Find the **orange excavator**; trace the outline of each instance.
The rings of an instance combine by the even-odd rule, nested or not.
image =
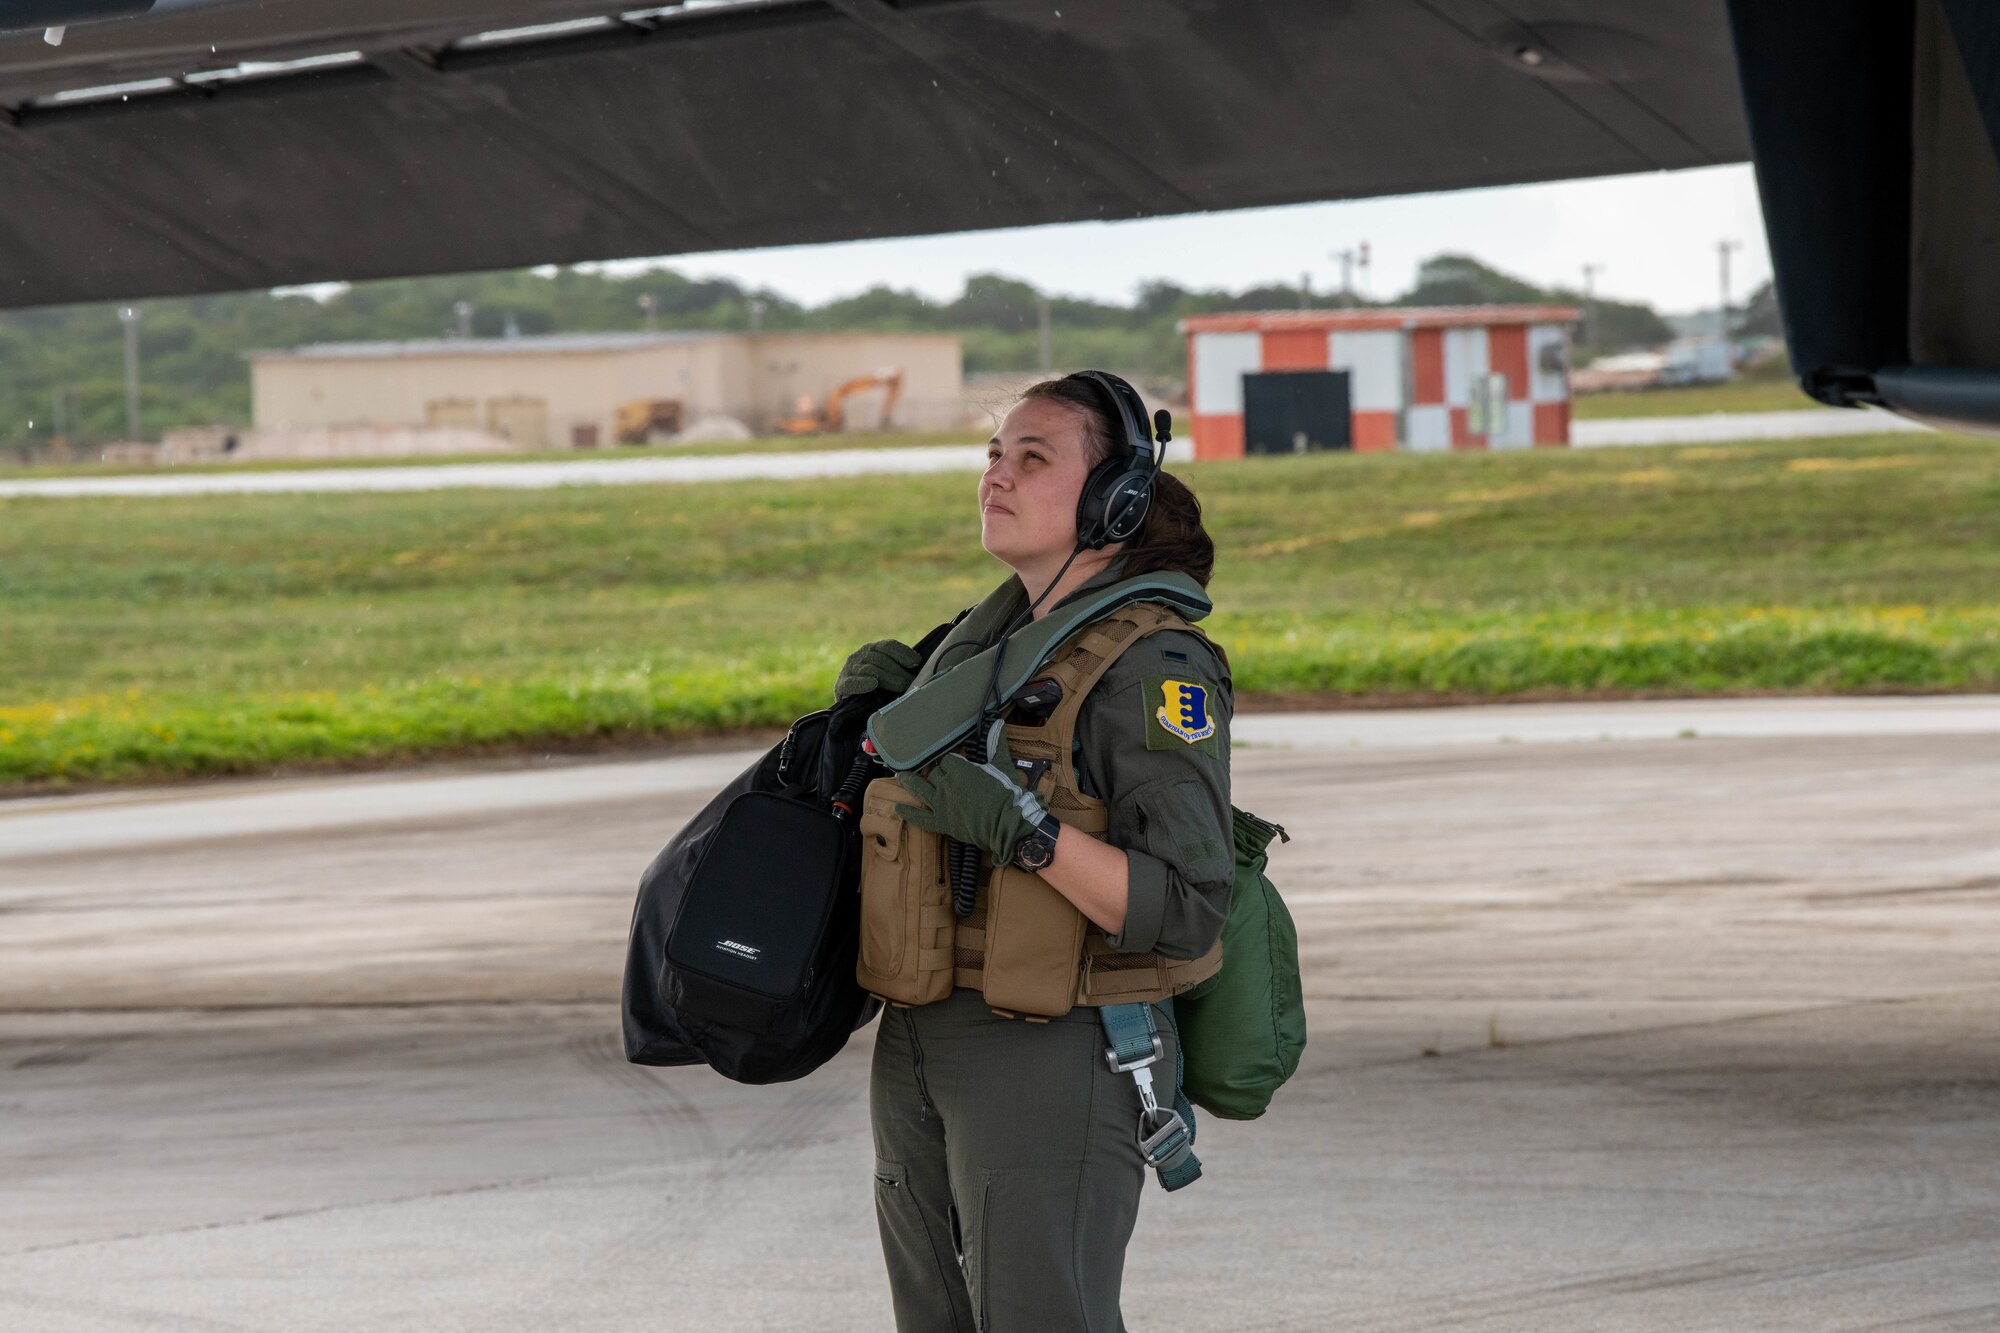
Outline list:
[[[815,406],[810,396],[802,396],[794,409],[795,415],[775,422],[775,430],[783,434],[797,435],[840,432],[844,427],[846,402],[852,397],[876,389],[886,390],[880,413],[880,429],[889,429],[892,415],[900,395],[903,376],[899,369],[847,380],[835,388],[827,397],[823,406]]]

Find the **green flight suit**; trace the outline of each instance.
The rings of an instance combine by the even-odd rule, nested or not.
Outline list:
[[[1132,1077],[1108,1070],[1097,1010],[1083,1006],[1045,1024],[998,1017],[976,991],[961,988],[936,1005],[884,1009],[870,1078],[877,1212],[901,1333],[1046,1333],[1123,1330],[1118,1298],[1124,1257],[1147,1174],[1135,1137],[1140,1105]],[[1108,842],[1128,851],[1128,908],[1124,931],[1111,942],[1123,951],[1198,958],[1220,938],[1233,886],[1228,728],[1233,700],[1226,659],[1202,640],[1184,632],[1164,631],[1140,640],[1118,658],[1082,705],[1077,731],[1080,782],[1108,803]],[[1026,604],[1018,579],[1010,579],[964,622],[997,633],[1007,611]],[[1165,1101],[1177,1052],[1168,1003],[1155,1006],[1167,1053],[1155,1072]],[[945,642],[939,655],[969,654],[992,640],[974,634]],[[1071,597],[1121,579],[1119,561]]]

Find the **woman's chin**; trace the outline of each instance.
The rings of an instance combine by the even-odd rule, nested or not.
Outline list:
[[[1016,544],[1008,540],[1007,534],[1000,530],[1001,525],[994,523],[990,516],[982,525],[981,544],[984,549],[995,558],[1005,563],[1012,563]]]

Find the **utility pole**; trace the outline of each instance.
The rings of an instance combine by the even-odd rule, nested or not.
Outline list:
[[[1733,251],[1741,248],[1741,241],[1722,239],[1717,242],[1720,274],[1720,289],[1721,305],[1719,313],[1719,335],[1726,340],[1730,337],[1730,258]]]
[[[1311,308],[1311,299],[1310,276],[1309,271],[1302,271],[1299,287],[1299,308],[1302,312]]]
[[[454,304],[454,310],[457,320],[458,338],[470,338],[472,334],[472,320],[474,309],[473,305],[468,301],[460,300]]]
[[[1330,252],[1330,256],[1341,265],[1341,305],[1352,307],[1360,304],[1361,294],[1368,289],[1371,260],[1371,247],[1365,239],[1352,248]],[[1360,274],[1360,290],[1356,288],[1355,275],[1357,268]]]
[[[139,370],[139,343],[138,330],[140,314],[136,307],[129,306],[121,308],[119,315],[124,327],[124,343],[127,441],[136,442],[141,441]]]
[[[1595,294],[1595,281],[1597,273],[1605,266],[1601,263],[1588,263],[1583,265],[1585,310],[1584,333],[1584,344],[1593,351],[1599,350],[1597,339],[1597,318]]]
[[[1047,375],[1053,372],[1052,311],[1050,299],[1044,295],[1037,295],[1038,366],[1041,373]]]
[[[647,293],[638,296],[637,303],[644,316],[644,327],[647,332],[657,332],[658,327],[657,316],[657,300],[653,294]]]
[[[1355,294],[1353,280],[1354,270],[1358,259],[1365,264],[1366,248],[1364,244],[1359,250],[1352,248],[1330,252],[1330,256],[1341,265],[1341,304],[1352,307],[1355,303]]]

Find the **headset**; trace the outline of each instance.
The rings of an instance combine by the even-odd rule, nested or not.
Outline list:
[[[1090,472],[1078,497],[1077,520],[1079,549],[1098,550],[1111,543],[1128,540],[1139,531],[1149,511],[1154,486],[1164,461],[1165,447],[1171,439],[1169,414],[1164,409],[1155,413],[1150,422],[1142,399],[1130,383],[1113,373],[1085,369],[1066,378],[1091,385],[1124,435],[1114,453]]]

